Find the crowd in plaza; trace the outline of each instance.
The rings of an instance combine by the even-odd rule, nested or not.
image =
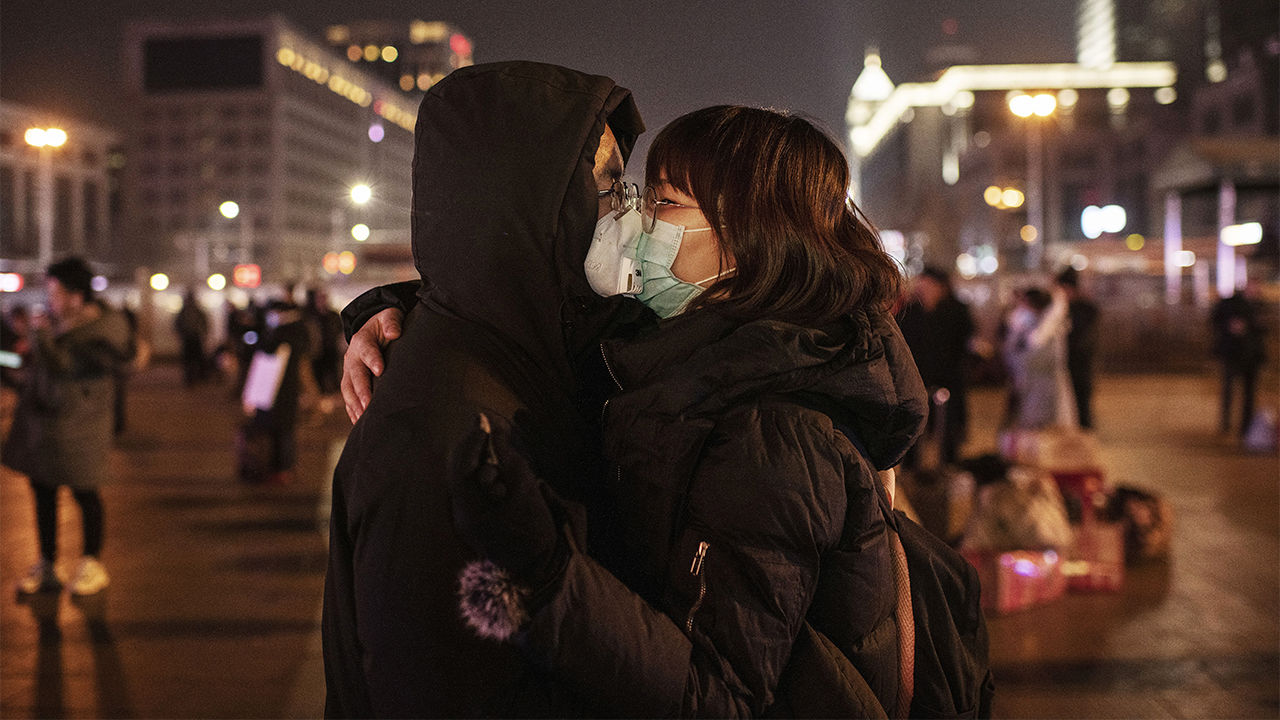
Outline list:
[[[460,68],[428,91],[417,130],[412,244],[420,281],[374,289],[337,314],[319,288],[297,305],[293,289],[261,306],[227,307],[225,345],[209,348],[210,317],[192,292],[173,320],[186,387],[223,375],[245,412],[236,452],[239,477],[251,483],[290,483],[303,398],[335,408],[339,392],[354,425],[334,475],[323,619],[327,714],[334,716],[802,715],[875,717],[990,716],[993,691],[983,610],[1006,611],[1046,599],[1054,582],[1091,591],[1116,582],[1115,557],[1169,529],[1126,524],[1133,498],[1109,487],[1093,449],[1093,392],[1102,313],[1072,268],[1020,289],[1001,320],[997,351],[986,351],[947,271],[930,267],[906,279],[848,193],[848,162],[838,144],[802,116],[730,104],[691,111],[658,130],[646,156],[643,189],[623,180],[626,162],[645,127],[630,91],[603,77],[538,63],[510,62]],[[72,257],[47,269],[48,318],[10,314],[4,342],[23,362],[3,376],[19,397],[2,460],[31,479],[40,558],[18,589],[27,594],[57,591],[57,492],[68,486],[83,515],[85,548],[68,586],[78,596],[105,589],[100,494],[128,369],[140,346],[126,314],[94,299],[89,265]],[[1233,383],[1244,384],[1242,433],[1250,420],[1263,346],[1247,299],[1224,299],[1214,314],[1215,349],[1224,362],[1223,430],[1230,428]],[[997,361],[1008,379],[1001,456],[964,457],[972,364]],[[1001,573],[1008,554],[1032,564],[1037,585]],[[1056,564],[1057,550],[1079,564],[1068,574]]]

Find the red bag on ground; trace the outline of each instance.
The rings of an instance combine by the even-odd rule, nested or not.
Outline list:
[[[1087,520],[1075,527],[1075,540],[1068,553],[1068,558],[1063,564],[1063,570],[1069,590],[1075,592],[1118,591],[1123,586],[1125,571],[1125,531],[1124,524]]]
[[[1047,603],[1062,596],[1066,589],[1066,579],[1062,572],[1062,557],[1054,550],[1031,551],[1020,550],[997,553],[967,550],[962,553],[977,570],[982,588],[981,603],[984,609],[1000,614],[1012,612]]]

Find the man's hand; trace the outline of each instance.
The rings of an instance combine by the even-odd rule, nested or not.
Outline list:
[[[401,336],[404,313],[396,308],[388,308],[375,315],[353,335],[343,359],[343,374],[340,387],[347,413],[353,425],[359,419],[369,404],[372,393],[372,377],[381,375],[384,370],[384,349],[392,341]]]

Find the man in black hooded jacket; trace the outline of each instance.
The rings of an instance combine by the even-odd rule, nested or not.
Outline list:
[[[629,298],[595,296],[581,266],[597,220],[597,196],[617,178],[643,124],[628,91],[608,79],[536,63],[498,63],[460,69],[432,88],[419,107],[413,175],[412,243],[415,262],[423,279],[416,308],[405,320],[404,335],[391,352],[376,395],[351,434],[334,476],[330,550],[323,615],[328,716],[523,716],[585,713],[571,696],[543,678],[512,646],[479,639],[458,615],[457,574],[474,554],[454,532],[445,474],[451,451],[474,428],[478,410],[520,422],[532,464],[559,492],[575,497],[572,483],[600,475],[598,440],[574,408],[575,358],[594,349],[608,322],[644,317],[645,309]]]

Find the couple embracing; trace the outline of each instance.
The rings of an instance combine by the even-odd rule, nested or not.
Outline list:
[[[355,424],[335,474],[323,625],[329,716],[695,716],[794,715],[901,717],[921,712],[913,703],[913,620],[902,548],[889,526],[893,467],[922,431],[926,392],[888,308],[901,279],[872,228],[847,198],[848,166],[838,146],[804,118],[769,110],[723,105],[688,113],[661,130],[647,153],[644,191],[621,180],[625,162],[643,125],[629,92],[606,78],[530,62],[464,67],[431,88],[419,109],[413,177],[412,243],[421,282],[372,290],[343,312],[353,336],[343,392]],[[366,364],[380,376],[372,400]]]

